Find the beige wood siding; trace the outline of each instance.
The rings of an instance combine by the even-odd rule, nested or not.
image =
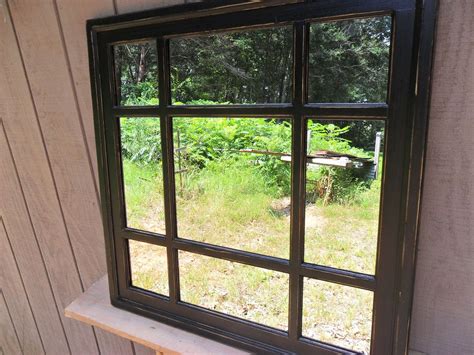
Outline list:
[[[64,317],[62,309],[106,272],[103,235],[100,216],[96,159],[90,91],[85,25],[87,19],[186,2],[176,0],[0,0],[0,353],[51,354],[151,354],[150,350]],[[434,65],[433,86],[420,237],[410,347],[427,354],[474,354],[474,19],[474,0],[441,0]]]
[[[166,1],[92,0],[0,0],[0,249],[0,347],[5,354],[14,354],[20,350],[27,354],[134,354],[151,354],[149,350],[97,329],[86,326],[63,316],[63,309],[81,293],[106,272],[103,234],[100,216],[97,171],[90,90],[85,23],[87,19],[185,2],[180,0]]]
[[[474,0],[440,0],[440,7],[435,52],[427,152],[415,287],[415,296],[412,315],[411,348],[431,355],[458,354],[474,354],[474,148]]]

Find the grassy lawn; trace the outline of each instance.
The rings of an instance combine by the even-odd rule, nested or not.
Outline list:
[[[375,264],[377,243],[380,189],[380,180],[375,180],[370,189],[361,193],[357,198],[358,202],[351,204],[333,204],[325,205],[318,203],[308,205],[306,209],[305,242],[305,261],[368,274],[375,274]]]
[[[215,164],[185,176],[183,191],[177,187],[178,233],[180,237],[263,254],[285,258],[289,256],[290,199],[267,184],[264,177],[246,164],[232,163],[222,165]],[[288,275],[181,251],[179,257],[180,269],[181,299],[190,303],[287,331],[288,305]],[[322,205],[319,201],[306,204],[306,228],[305,261],[372,274],[374,273],[378,216],[378,200],[380,193],[380,181],[375,181],[370,188],[361,192],[354,203]],[[369,353],[372,310],[372,292],[365,291],[314,280],[304,280],[303,335],[330,343]],[[128,225],[135,228],[164,233],[163,192],[160,166],[140,166],[125,159],[124,164]],[[166,252],[165,248],[130,241],[133,285],[168,295]]]
[[[125,159],[123,162],[125,193],[127,218],[127,225],[132,228],[165,234],[165,221],[163,193],[163,184],[161,176],[161,166],[152,167],[150,166],[141,166],[133,163]]]

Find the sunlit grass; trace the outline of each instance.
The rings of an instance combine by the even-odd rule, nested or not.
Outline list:
[[[183,198],[178,194],[177,204],[178,226],[178,233],[180,237],[244,250],[269,255],[288,258],[289,248],[289,217],[280,216],[272,205],[276,199],[274,190],[267,185],[263,177],[251,167],[242,164],[230,165],[223,167],[212,166],[208,169],[201,171],[199,175],[189,177],[188,193]]]
[[[164,202],[163,197],[163,188],[162,169],[161,164],[139,165],[128,160],[123,160],[124,191],[125,195],[127,220],[127,226],[132,228],[165,234],[165,229]]]
[[[164,295],[169,295],[167,258],[166,248],[161,246],[153,245],[133,240],[129,240],[129,246],[131,273],[132,285],[143,289],[152,290],[157,293]]]
[[[177,183],[177,201],[178,233],[180,237],[285,258],[289,256],[289,197],[279,195],[253,167],[240,164],[217,165],[186,175],[183,192]],[[288,303],[288,275],[188,253],[180,252],[181,300],[214,310],[282,329],[287,329]],[[372,182],[371,188],[362,192],[351,203],[324,205],[318,202],[306,206],[306,230],[305,261],[356,271],[374,273],[380,194],[380,180]],[[360,351],[368,351],[370,340],[372,297],[371,292],[320,282],[310,281],[305,283],[304,294],[305,303],[303,324],[304,335]],[[149,230],[149,226],[164,225],[163,213],[157,213],[163,205],[163,190],[160,169],[142,167],[130,162],[124,162],[129,219],[134,227]],[[149,260],[144,263],[136,262],[134,281],[140,287],[160,293],[167,292],[165,273],[166,256],[157,257],[155,252],[146,245],[136,245],[132,250],[136,259]]]
[[[303,335],[312,338],[333,344],[352,349],[369,353],[370,346],[373,293],[369,291],[339,285],[312,279],[304,278],[303,322]]]
[[[180,252],[180,267],[181,299],[186,302],[270,326],[278,329],[287,330],[289,285],[289,275],[282,273],[263,269],[185,252]]]

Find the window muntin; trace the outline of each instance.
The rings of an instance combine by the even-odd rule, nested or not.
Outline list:
[[[373,102],[387,102],[387,96],[391,34],[391,16],[382,16],[360,19],[352,19],[339,21],[314,23],[310,25],[309,61],[309,78],[308,82],[309,102],[348,102],[352,103]]]
[[[165,128],[162,132],[164,163],[165,197],[168,201],[165,205],[167,221],[165,237],[122,229],[121,216],[117,209],[117,197],[122,193],[115,188],[121,184],[112,182],[112,207],[114,215],[114,232],[118,237],[149,241],[167,247],[170,282],[170,303],[165,303],[159,299],[152,301],[147,293],[145,298],[138,290],[131,288],[126,276],[130,271],[122,252],[121,243],[116,244],[114,252],[118,259],[118,288],[114,295],[117,304],[128,306],[128,300],[142,303],[157,310],[153,315],[159,318],[159,311],[164,310],[185,318],[211,325],[246,337],[287,349],[302,351],[342,352],[343,348],[316,341],[301,338],[302,304],[298,300],[303,292],[303,276],[352,288],[375,291],[374,316],[374,331],[371,346],[378,350],[391,346],[384,336],[389,334],[394,314],[390,311],[392,303],[386,301],[396,286],[392,283],[395,266],[378,262],[377,269],[377,283],[372,276],[304,262],[303,234],[297,225],[304,222],[304,195],[300,194],[304,187],[305,164],[300,162],[304,152],[306,131],[303,122],[307,116],[350,120],[355,119],[384,120],[389,123],[388,129],[385,181],[387,189],[382,205],[388,206],[381,216],[382,221],[379,254],[390,264],[396,257],[397,232],[394,228],[400,220],[400,197],[405,194],[401,181],[402,176],[409,174],[402,162],[403,153],[399,143],[410,144],[401,127],[409,127],[410,118],[406,114],[407,102],[401,98],[400,92],[409,95],[408,67],[410,62],[403,59],[409,57],[412,41],[412,28],[408,25],[411,12],[399,11],[395,2],[391,5],[358,5],[351,9],[351,16],[364,17],[363,12],[378,13],[392,13],[397,24],[393,38],[400,38],[405,29],[410,34],[409,41],[396,41],[391,53],[392,61],[390,90],[395,88],[400,95],[390,97],[390,110],[387,104],[372,105],[365,104],[336,103],[332,105],[317,105],[305,104],[305,93],[308,87],[305,71],[308,48],[305,44],[304,34],[309,33],[309,24],[318,17],[326,19],[348,17],[344,7],[324,8],[320,14],[315,9],[321,9],[318,3],[294,5],[295,11],[284,12],[277,20],[294,25],[294,90],[291,104],[279,107],[249,105],[245,108],[229,105],[224,112],[221,106],[201,105],[199,109],[195,107],[166,106],[171,103],[168,66],[168,35],[175,39],[177,35],[207,31],[240,28],[260,24],[266,26],[277,19],[271,11],[264,10],[247,22],[242,18],[223,15],[204,23],[201,19],[165,24],[163,31],[149,32],[151,26],[143,28],[143,38],[149,38],[152,32],[157,36],[158,55],[162,61],[159,69],[161,106],[142,109],[109,108],[106,114],[107,121],[112,116],[118,117],[130,112],[135,116],[161,116]],[[172,117],[195,117],[223,116],[234,117],[261,117],[288,116],[294,118],[292,145],[292,188],[293,204],[291,213],[292,227],[290,262],[275,258],[179,238],[176,230],[175,191],[176,183],[174,175]],[[177,257],[178,249],[219,259],[236,261],[255,267],[261,267],[289,274],[290,284],[288,335],[284,335],[279,332],[209,314],[203,309],[196,310],[180,303]],[[120,30],[116,34],[106,35],[107,41],[124,43],[124,38],[139,38],[141,29],[130,34]],[[111,166],[116,168],[114,148],[108,135],[107,147]],[[103,83],[102,90],[107,93],[112,86]],[[105,107],[111,104],[105,99]]]
[[[158,65],[156,45],[156,41],[143,41],[141,42],[133,42],[115,45],[114,50],[115,82],[116,98],[118,105],[125,106],[133,106],[158,105]]]
[[[173,131],[176,183],[176,200],[178,237],[288,259],[289,255],[290,220],[291,170],[290,162],[281,159],[291,155],[291,121],[287,119],[261,118],[234,118],[174,117],[173,122]]]
[[[204,105],[223,104],[287,103],[291,101],[292,83],[292,40],[293,32],[291,26],[282,26],[261,29],[240,31],[202,36],[196,36],[170,39],[171,88],[173,104],[200,104]]]

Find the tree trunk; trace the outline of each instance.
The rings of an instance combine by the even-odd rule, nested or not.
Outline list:
[[[144,80],[146,73],[146,50],[145,46],[142,46],[140,52],[140,56],[138,69],[137,82],[138,83],[142,82]]]

